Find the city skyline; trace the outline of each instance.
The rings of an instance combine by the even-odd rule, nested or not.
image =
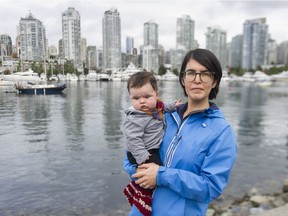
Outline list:
[[[83,0],[73,1],[51,0],[47,3],[43,1],[27,0],[22,1],[18,0],[0,0],[3,17],[0,23],[0,34],[7,34],[11,37],[13,45],[15,45],[16,29],[19,24],[21,17],[25,17],[31,12],[35,18],[43,22],[46,32],[49,45],[55,45],[58,49],[58,42],[62,37],[62,25],[61,14],[69,7],[73,7],[80,13],[81,19],[81,37],[87,39],[87,45],[92,45],[97,47],[102,46],[102,20],[104,12],[112,8],[116,8],[120,14],[121,26],[122,50],[125,50],[125,41],[127,36],[134,38],[134,45],[137,49],[144,43],[143,33],[144,23],[151,20],[159,25],[159,44],[164,46],[164,49],[168,50],[176,47],[176,19],[188,14],[195,23],[195,38],[201,47],[205,48],[205,34],[207,31],[207,27],[217,26],[227,33],[227,42],[231,42],[231,38],[239,34],[243,34],[243,25],[246,20],[264,17],[266,17],[270,35],[278,44],[288,39],[288,1],[218,1],[214,0],[206,1],[171,0],[145,1],[140,0],[96,1]]]

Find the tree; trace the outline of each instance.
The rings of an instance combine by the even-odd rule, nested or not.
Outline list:
[[[173,68],[172,70],[172,74],[173,73],[178,76],[179,74],[178,69],[177,68]]]
[[[161,75],[162,75],[166,74],[167,70],[164,66],[165,65],[161,64],[158,70],[158,74]]]

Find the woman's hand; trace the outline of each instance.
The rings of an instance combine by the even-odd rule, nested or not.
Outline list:
[[[146,189],[152,189],[156,187],[156,180],[157,174],[159,167],[160,166],[154,163],[146,163],[148,164],[143,164],[137,167],[137,173],[132,175],[133,178],[137,178],[138,179],[134,182],[137,184]]]

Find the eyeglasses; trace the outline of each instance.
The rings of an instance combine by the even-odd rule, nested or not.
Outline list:
[[[188,70],[184,71],[184,79],[188,80],[186,81],[191,81],[191,82],[195,80],[197,75],[198,74],[200,78],[201,82],[208,83],[206,82],[211,82],[214,78],[214,74],[215,74],[214,72],[206,71],[197,71],[191,70]]]

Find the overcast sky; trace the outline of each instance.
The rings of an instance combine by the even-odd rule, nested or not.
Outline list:
[[[16,28],[19,24],[20,18],[28,15],[29,11],[38,19],[44,23],[49,44],[58,47],[58,42],[62,37],[62,25],[61,14],[69,7],[73,7],[80,13],[81,21],[81,37],[87,39],[87,45],[102,46],[102,19],[105,11],[112,7],[117,8],[120,14],[121,24],[122,50],[125,50],[126,45],[125,40],[126,36],[134,37],[134,43],[136,48],[143,44],[143,24],[148,21],[152,20],[158,24],[159,36],[159,44],[163,45],[165,49],[175,48],[176,42],[176,19],[184,15],[189,15],[195,22],[195,39],[199,41],[200,47],[205,48],[205,34],[208,27],[218,26],[223,30],[227,32],[227,42],[230,42],[232,37],[243,32],[243,24],[246,20],[266,17],[266,22],[269,26],[269,32],[272,38],[278,43],[288,40],[288,0],[284,1],[253,1],[249,0],[243,1],[238,1],[228,0],[224,1],[214,0],[171,0],[0,0],[1,17],[0,20],[0,34],[7,34],[11,36],[13,45],[15,44]]]

